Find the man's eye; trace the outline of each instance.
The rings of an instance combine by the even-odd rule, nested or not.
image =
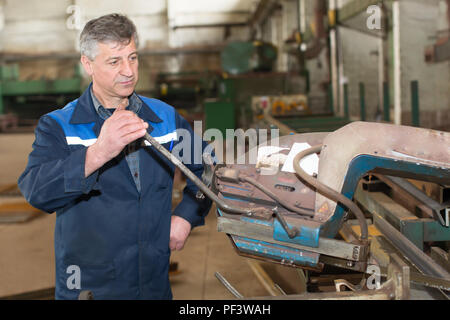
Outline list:
[[[129,59],[133,61],[137,60],[138,57],[137,56],[133,56]]]
[[[112,61],[111,60],[110,65],[114,65],[112,66],[117,65],[118,61],[114,60],[115,61]]]

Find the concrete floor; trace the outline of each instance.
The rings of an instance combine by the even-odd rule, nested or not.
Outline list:
[[[173,252],[171,260],[178,263],[179,272],[171,276],[171,280],[174,299],[232,299],[233,297],[216,278],[214,274],[217,270],[242,294],[246,297],[267,296],[268,292],[259,281],[249,266],[248,259],[240,256],[236,253],[229,239],[225,234],[217,232],[215,211],[213,207],[206,220],[206,225],[193,230],[184,249],[178,252]],[[55,274],[54,270],[53,233],[55,222],[55,214],[48,215],[43,213],[36,218],[24,223],[6,224],[0,224],[0,297],[30,291],[53,287]],[[15,183],[26,165],[27,157],[34,139],[34,134],[0,134],[0,185]],[[295,291],[297,276],[294,269],[262,263],[264,267],[275,275],[283,275],[277,283],[285,290],[290,292]],[[0,204],[8,200],[0,197]]]

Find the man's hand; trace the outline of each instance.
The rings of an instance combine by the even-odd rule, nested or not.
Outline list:
[[[181,250],[184,246],[189,235],[191,230],[191,224],[185,219],[175,215],[172,215],[171,220],[170,237],[170,241],[169,245],[171,250]]]
[[[85,177],[87,177],[102,166],[107,162],[115,157],[130,143],[144,136],[148,127],[148,124],[131,111],[124,110],[124,105],[117,107],[113,114],[105,121],[102,127],[98,138],[96,142],[88,148],[86,155],[85,173]]]

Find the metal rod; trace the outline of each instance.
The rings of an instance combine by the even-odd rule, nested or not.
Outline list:
[[[381,216],[377,212],[372,212],[374,218],[374,224],[393,245],[399,249],[406,258],[410,261],[422,272],[427,275],[446,279],[450,279],[450,274],[437,264],[433,260],[417,247],[407,238],[396,229]]]
[[[276,287],[274,282],[263,268],[259,262],[252,260],[247,260],[247,262],[253,272],[254,273],[261,284],[267,291],[270,295],[271,296],[279,296],[278,290]]]
[[[360,104],[360,119],[363,121],[367,120],[366,119],[366,115],[365,96],[365,88],[364,83],[360,82],[359,85]]]
[[[279,213],[277,208],[275,208],[272,210],[281,224],[283,228],[286,232],[289,238],[294,238],[299,234],[299,230],[295,227],[291,228],[289,226],[281,214]]]
[[[253,213],[254,210],[246,209],[242,209],[228,205],[223,201],[211,190],[193,173],[176,157],[170,152],[160,144],[151,136],[147,132],[144,137],[148,142],[170,161],[182,171],[186,176],[189,179],[196,185],[197,185],[202,192],[218,205],[219,208],[225,211],[230,214],[245,214],[247,215]]]
[[[385,81],[383,84],[383,117],[384,121],[389,122],[390,122],[390,100],[389,83]]]
[[[361,230],[361,240],[367,240],[368,236],[368,228],[366,220],[362,212],[354,202],[338,192],[323,184],[316,179],[307,174],[300,166],[300,161],[305,157],[310,154],[317,153],[321,151],[322,145],[317,145],[298,153],[295,157],[293,161],[293,167],[300,179],[306,182],[310,185],[317,189],[317,193],[318,192],[332,200],[340,203],[346,207],[352,212],[354,213],[359,222]]]
[[[449,203],[442,204],[429,197],[422,191],[416,187],[411,183],[407,180],[399,177],[389,176],[381,176],[383,182],[387,182],[391,181],[395,184],[399,186],[408,194],[422,203],[431,210],[433,218],[437,218],[441,225],[445,227],[449,227],[449,223],[444,218],[441,214],[441,212],[445,212],[446,209],[450,207]]]
[[[348,92],[348,83],[346,83],[343,85],[343,89],[344,109],[344,116],[347,120],[349,117],[349,109]]]
[[[400,42],[400,1],[395,1],[392,3],[393,39],[393,56],[394,90],[394,124],[401,125],[402,121],[402,106],[401,67]]]
[[[415,81],[411,81],[410,85],[411,87],[411,105],[412,111],[411,109],[412,121],[412,125],[416,127],[420,127],[420,123],[419,102],[419,91],[418,82],[416,79]]]
[[[238,299],[242,299],[244,298],[242,294],[241,294],[225,279],[219,272],[215,272],[215,275],[218,280],[230,291],[230,293]]]

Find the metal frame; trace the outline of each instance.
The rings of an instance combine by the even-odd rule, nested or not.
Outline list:
[[[274,240],[273,236],[274,230],[272,227],[243,221],[224,217],[217,217],[217,227],[219,232],[223,232],[232,235],[249,238],[273,244],[278,244],[290,248],[309,251],[334,257],[352,261],[362,261],[365,255],[364,256],[365,247],[362,245],[349,243],[333,239],[323,238],[319,238],[319,247],[315,248],[309,247],[287,242]]]

